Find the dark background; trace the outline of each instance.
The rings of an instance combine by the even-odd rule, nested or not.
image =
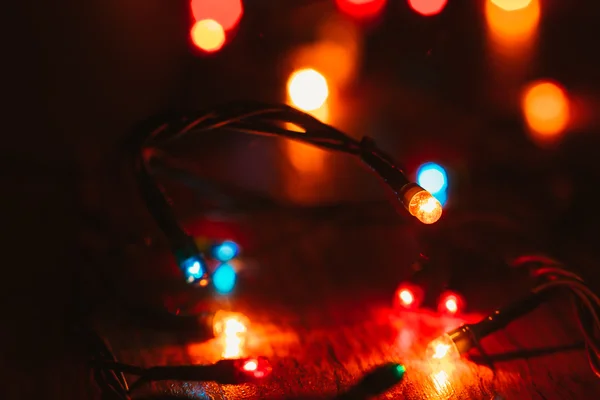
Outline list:
[[[93,211],[132,235],[154,229],[138,199],[132,182],[124,173],[117,149],[137,122],[161,110],[176,107],[200,107],[239,98],[279,101],[285,77],[278,55],[294,43],[310,40],[310,33],[303,33],[306,1],[252,1],[234,41],[214,57],[201,57],[191,49],[188,38],[190,20],[187,1],[142,0],[66,1],[14,2],[4,6],[2,163],[3,190],[1,199],[4,253],[2,288],[2,356],[5,381],[53,398],[46,385],[53,380],[86,387],[87,371],[70,368],[64,359],[78,357],[68,350],[73,344],[65,332],[75,293],[82,289],[76,277],[85,264],[81,254],[82,225],[79,210]],[[522,76],[526,80],[549,76],[561,82],[576,98],[581,122],[553,149],[540,149],[526,138],[516,104],[504,101],[507,95],[491,88],[480,12],[477,4],[450,0],[442,16],[430,19],[417,18],[404,5],[394,5],[382,23],[368,34],[361,78],[346,95],[353,119],[337,126],[355,137],[373,135],[389,153],[413,166],[434,156],[452,164],[456,179],[456,216],[463,212],[500,213],[527,228],[526,239],[511,241],[510,250],[549,250],[566,261],[577,263],[592,276],[597,268],[598,190],[600,171],[597,165],[600,56],[598,49],[600,5],[593,1],[548,1],[541,23],[538,53]],[[209,175],[233,182],[245,165],[243,181],[235,183],[295,202],[283,183],[289,178],[280,155],[261,140],[250,148],[246,139],[218,136],[198,141],[198,153],[188,148]],[[362,170],[339,168],[331,173],[332,183],[323,183],[299,198],[304,203],[383,198],[383,193]],[[445,235],[443,228],[423,232],[424,237]],[[419,251],[410,244],[406,259]],[[481,250],[479,241],[468,245]]]

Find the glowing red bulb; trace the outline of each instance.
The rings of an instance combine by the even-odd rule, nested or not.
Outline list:
[[[448,312],[454,313],[458,311],[458,305],[456,299],[452,298],[445,300],[445,306]]]
[[[377,16],[382,13],[388,0],[336,0],[336,3],[339,9],[346,14],[357,19],[369,19]]]
[[[417,308],[420,306],[423,296],[423,292],[421,288],[415,285],[408,283],[404,283],[399,286],[396,292],[394,302],[399,307],[408,309]]]
[[[414,296],[410,290],[406,289],[400,291],[399,296],[400,302],[401,300],[403,304],[407,305],[411,305],[414,301]]]
[[[453,315],[459,313],[464,307],[464,300],[458,294],[451,292],[447,292],[440,297],[439,310],[442,313],[451,314]]]
[[[258,367],[258,363],[254,360],[249,360],[245,362],[242,368],[246,371],[256,371]]]
[[[250,378],[259,379],[265,378],[267,376],[272,372],[272,367],[270,363],[267,358],[263,357],[259,357],[257,358],[252,358],[248,359],[240,360],[240,364],[238,364],[238,369],[245,375]]]
[[[432,16],[440,13],[445,7],[447,3],[447,0],[408,0],[410,7],[415,11],[420,14],[424,16]]]

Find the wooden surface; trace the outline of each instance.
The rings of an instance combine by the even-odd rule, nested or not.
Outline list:
[[[249,339],[242,352],[246,356],[269,356],[274,366],[273,375],[263,383],[237,386],[210,384],[164,382],[145,389],[139,394],[161,393],[203,399],[298,399],[331,398],[352,386],[365,372],[382,363],[392,361],[407,365],[405,380],[380,398],[395,399],[594,399],[600,391],[600,383],[590,371],[581,344],[581,338],[567,306],[560,302],[549,304],[482,341],[484,348],[495,362],[493,368],[483,365],[483,359],[475,353],[473,359],[481,364],[465,360],[440,369],[425,362],[423,351],[429,341],[465,320],[442,317],[430,311],[403,312],[390,308],[395,286],[408,274],[408,268],[417,248],[410,240],[413,226],[385,210],[379,212],[380,216],[365,224],[361,215],[374,215],[363,207],[350,207],[327,214],[275,212],[239,221],[216,222],[196,221],[189,226],[199,234],[226,237],[253,238],[245,250],[262,249],[245,260],[238,291],[228,300],[218,299],[204,303],[211,308],[221,308],[245,313],[252,321]],[[142,328],[118,313],[104,319],[106,335],[123,361],[148,366],[215,362],[221,355],[223,344],[216,339],[206,341],[175,331]],[[474,321],[483,311],[481,304],[502,304],[518,297],[509,282],[472,280],[467,284],[482,288],[472,292],[468,300],[471,311],[465,318]],[[133,288],[132,281],[126,284],[132,294],[139,291],[144,282]],[[498,290],[484,290],[493,285]]]

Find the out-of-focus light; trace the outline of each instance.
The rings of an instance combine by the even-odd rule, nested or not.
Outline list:
[[[232,336],[226,336],[220,338],[223,344],[223,348],[221,354],[221,359],[236,359],[241,357],[244,355],[244,351],[245,337],[238,335]]]
[[[216,21],[221,25],[224,30],[229,30],[234,28],[239,22],[243,14],[243,6],[241,0],[192,0],[191,5],[192,13],[195,20],[199,21],[208,19]]]
[[[197,21],[193,26],[191,32],[191,37],[193,42],[199,49],[209,53],[219,51],[225,43],[226,39],[224,29],[217,21],[209,19]]]
[[[411,309],[415,309],[419,307],[423,299],[423,290],[416,285],[409,283],[405,282],[400,284],[397,290],[396,290],[394,303],[402,308]]]
[[[402,302],[402,303],[406,305],[410,305],[413,304],[414,300],[414,296],[410,290],[404,289],[399,294],[399,298]]]
[[[213,318],[213,332],[215,337],[228,337],[245,335],[248,330],[250,322],[247,316],[240,313],[222,311],[218,311]]]
[[[190,284],[197,281],[203,279],[205,273],[205,269],[203,263],[199,258],[195,257],[191,257],[183,261],[180,265],[186,277],[186,279]]]
[[[258,364],[256,360],[249,360],[245,362],[245,364],[241,367],[246,371],[256,371],[258,368]]]
[[[258,357],[256,358],[250,358],[238,361],[237,367],[240,372],[251,378],[260,379],[264,378],[271,374],[273,368],[267,358],[263,357]]]
[[[346,14],[352,17],[359,19],[372,18],[378,16],[385,8],[387,0],[336,0],[336,4],[339,9]]]
[[[454,342],[450,336],[445,334],[430,342],[427,348],[426,353],[427,358],[434,361],[451,360],[460,358],[460,354]]]
[[[445,300],[444,305],[447,311],[451,312],[452,313],[456,313],[458,310],[458,305],[456,299],[452,298],[450,298]]]
[[[288,80],[287,87],[288,95],[293,105],[305,111],[312,111],[320,108],[325,102],[329,95],[329,90],[327,81],[323,75],[314,69],[303,69],[293,73]]]
[[[411,198],[409,202],[408,209],[409,213],[414,216],[420,221],[425,224],[432,224],[438,221],[442,214],[442,204],[426,190],[422,190],[415,193]]]
[[[225,241],[213,247],[212,252],[214,258],[221,262],[227,262],[231,260],[237,256],[239,251],[239,247],[235,242],[231,241]]]
[[[525,8],[526,7],[533,1],[531,0],[491,0],[492,3],[504,10],[509,11],[513,11]]]
[[[530,130],[540,138],[553,138],[562,133],[568,125],[570,114],[568,98],[564,90],[555,83],[547,81],[541,81],[528,86],[524,92],[522,99],[522,107],[524,118]]]
[[[231,292],[234,288],[236,283],[237,278],[235,270],[230,264],[221,264],[215,271],[213,274],[212,281],[216,291],[221,294],[227,294]]]
[[[434,195],[446,189],[448,185],[447,173],[443,167],[435,163],[426,163],[421,165],[417,171],[417,184]]]
[[[416,12],[422,15],[427,16],[432,16],[440,13],[445,7],[447,3],[447,0],[408,0],[409,6]]]
[[[485,4],[485,14],[488,27],[490,31],[496,39],[509,44],[515,42],[525,42],[535,33],[539,23],[540,17],[540,0],[530,0],[528,4],[521,8],[513,8],[508,10],[498,5],[499,1],[488,0]]]
[[[438,308],[439,312],[453,315],[459,313],[464,309],[465,303],[462,297],[456,293],[452,292],[444,292],[440,297]]]

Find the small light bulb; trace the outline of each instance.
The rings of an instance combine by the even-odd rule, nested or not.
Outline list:
[[[239,371],[243,373],[247,377],[255,379],[261,379],[266,377],[272,373],[272,367],[268,359],[264,357],[256,357],[258,358],[253,358],[237,360],[236,365]]]
[[[451,360],[460,358],[460,354],[458,349],[455,343],[452,339],[448,334],[444,334],[431,342],[428,346],[426,352],[426,357],[430,360],[436,361],[440,361]]]
[[[408,211],[424,224],[432,224],[438,221],[442,214],[442,205],[436,198],[424,189],[413,194],[408,205]]]
[[[463,311],[465,307],[465,302],[462,296],[455,292],[451,291],[447,291],[441,295],[439,299],[438,310],[440,313],[451,314],[453,315]]]
[[[414,302],[414,298],[413,294],[409,290],[405,289],[399,293],[399,297],[402,302],[407,305],[409,305],[413,303]]]
[[[394,304],[395,306],[406,309],[414,309],[419,308],[422,302],[424,295],[422,288],[416,285],[409,282],[402,282],[399,286],[395,293]]]
[[[458,307],[456,299],[452,298],[448,299],[447,299],[445,303],[445,306],[448,311],[452,313],[456,313],[458,311]]]

